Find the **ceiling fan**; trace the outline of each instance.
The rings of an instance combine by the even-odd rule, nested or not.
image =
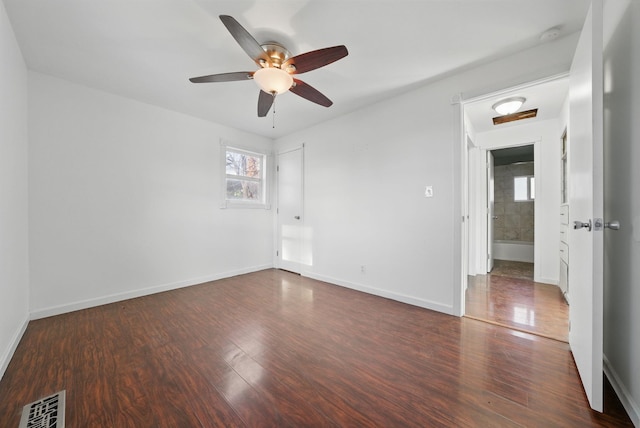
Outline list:
[[[258,103],[258,117],[265,117],[273,104],[276,95],[289,91],[299,96],[327,108],[333,104],[331,100],[313,87],[298,79],[293,78],[292,75],[304,73],[324,66],[334,62],[348,55],[347,48],[343,45],[321,49],[294,56],[283,46],[275,42],[268,42],[262,45],[257,42],[251,34],[232,17],[227,15],[220,15],[220,19],[234,38],[243,49],[260,68],[255,71],[234,72],[201,76],[188,79],[194,83],[221,82],[249,80],[254,80],[260,88]]]

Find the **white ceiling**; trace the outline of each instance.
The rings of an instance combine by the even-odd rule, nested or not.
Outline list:
[[[502,57],[539,44],[541,32],[559,25],[562,37],[580,30],[588,7],[588,0],[339,0],[228,0],[3,0],[29,69],[250,132],[274,138],[296,131],[385,99],[461,69]],[[326,67],[297,76],[333,100],[334,106],[325,109],[289,92],[276,100],[276,128],[272,128],[273,117],[258,118],[256,112],[258,90],[253,81],[200,84],[189,83],[188,77],[225,72],[254,70],[256,66],[235,41],[218,18],[220,14],[232,15],[261,43],[273,40],[285,45],[294,55],[325,47],[343,44],[349,49],[349,56]]]
[[[533,122],[557,118],[560,116],[562,107],[569,90],[569,78],[565,76],[512,90],[502,91],[496,95],[484,97],[466,104],[464,109],[467,119],[472,125],[475,132],[479,133],[511,127]],[[514,96],[524,97],[525,101],[519,111],[525,111],[538,108],[537,117],[497,125],[493,125],[493,118],[499,116],[492,108],[497,101]]]

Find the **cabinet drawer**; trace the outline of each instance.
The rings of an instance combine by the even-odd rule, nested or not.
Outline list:
[[[565,262],[561,261],[560,266],[560,277],[559,286],[561,290],[565,296],[565,298],[568,298],[567,294],[568,290],[568,266]]]
[[[565,225],[569,224],[569,206],[567,205],[561,205],[560,208],[560,223]]]
[[[566,225],[561,225],[560,228],[560,241],[564,243],[568,244],[568,226]]]
[[[560,242],[560,257],[564,262],[568,264],[569,262],[569,249],[568,245],[564,242]]]

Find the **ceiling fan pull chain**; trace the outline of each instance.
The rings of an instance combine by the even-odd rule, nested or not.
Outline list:
[[[276,94],[275,92],[271,95],[273,95],[273,105],[272,124],[272,129],[275,129],[275,123],[276,105]]]

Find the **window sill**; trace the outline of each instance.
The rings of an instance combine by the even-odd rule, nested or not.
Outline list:
[[[227,201],[220,206],[221,209],[262,209],[267,210],[271,209],[270,204],[259,203],[245,202],[237,202]]]

